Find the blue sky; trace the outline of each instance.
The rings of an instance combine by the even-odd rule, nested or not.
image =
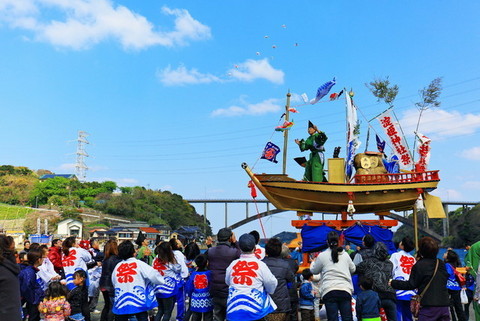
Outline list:
[[[362,126],[360,138],[364,149],[368,121],[388,107],[376,101],[364,84],[376,78],[388,76],[400,89],[394,109],[412,146],[412,132],[419,114],[413,103],[419,101],[418,92],[436,77],[443,77],[442,106],[425,112],[419,131],[433,139],[430,169],[439,169],[442,180],[435,194],[449,201],[478,201],[480,148],[480,66],[478,62],[480,38],[479,3],[475,1],[454,2],[450,1],[368,1],[172,1],[0,0],[0,103],[2,110],[0,121],[0,163],[27,166],[33,169],[48,169],[58,173],[74,172],[77,131],[89,132],[87,180],[113,180],[124,187],[138,185],[175,192],[186,198],[249,199],[248,178],[240,167],[241,162],[255,163],[268,140],[282,145],[281,134],[273,132],[283,111],[287,90],[293,94],[293,105],[303,104],[298,96],[305,92],[312,99],[318,86],[336,76],[337,84],[332,90],[338,92],[344,87],[353,88]],[[325,154],[331,158],[334,146],[345,146],[345,109],[343,100],[298,107],[299,113],[292,115],[296,125],[290,131],[289,158],[302,156],[292,139],[306,137],[306,125],[310,119],[329,136]],[[287,213],[264,220],[268,235],[284,230],[295,230],[288,225],[294,214]],[[215,232],[223,223],[223,206],[211,206],[207,209]],[[255,164],[255,172],[281,172],[281,165],[260,160]],[[231,224],[244,215],[244,207],[229,207]],[[288,171],[293,178],[302,178],[302,169],[289,160]],[[257,221],[240,229],[238,233],[260,227]]]

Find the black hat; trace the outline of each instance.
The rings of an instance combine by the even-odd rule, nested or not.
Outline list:
[[[217,234],[217,237],[218,241],[223,242],[228,241],[232,235],[233,234],[231,229],[227,228],[221,228]]]
[[[308,160],[304,157],[297,157],[293,159],[301,166],[304,165],[307,161]]]
[[[144,235],[141,230],[140,233],[139,233],[137,238],[135,242],[138,246],[142,246],[142,244],[146,239],[145,235]]]
[[[243,253],[244,252],[252,252],[256,246],[255,237],[249,234],[243,234],[239,239],[239,246]]]
[[[316,126],[309,120],[308,124],[308,128],[313,128]]]

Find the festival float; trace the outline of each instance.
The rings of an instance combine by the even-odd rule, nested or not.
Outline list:
[[[377,134],[376,138],[378,151],[366,151],[357,153],[359,130],[359,125],[353,91],[344,90],[330,95],[330,100],[337,100],[345,93],[347,127],[346,158],[339,157],[340,147],[336,147],[333,157],[321,162],[321,167],[327,166],[325,178],[312,179],[311,171],[307,167],[318,161],[317,153],[323,155],[323,142],[317,138],[322,133],[309,121],[309,138],[314,137],[309,147],[311,152],[309,161],[303,157],[295,159],[299,165],[306,168],[304,180],[298,180],[288,176],[286,172],[288,133],[293,124],[289,116],[289,112],[298,112],[290,106],[291,93],[287,93],[287,100],[282,124],[274,130],[283,132],[283,174],[254,173],[245,162],[242,167],[251,179],[250,186],[255,186],[278,209],[297,212],[298,220],[292,220],[292,225],[302,229],[303,252],[317,251],[325,246],[326,236],[332,229],[340,233],[342,239],[361,246],[362,237],[367,233],[386,243],[391,251],[395,251],[390,228],[399,224],[397,220],[384,218],[392,211],[413,211],[416,224],[416,205],[418,201],[424,202],[429,218],[441,218],[445,216],[440,198],[428,194],[437,188],[440,179],[438,170],[426,170],[430,154],[430,139],[418,133],[416,135],[419,142],[419,160],[415,163],[392,107],[375,117],[379,122],[389,140],[388,145],[392,148],[393,154],[388,160],[385,151],[385,142]],[[305,97],[306,104],[314,104],[327,95],[335,83],[335,78],[318,88],[316,98],[310,101]],[[276,162],[276,156],[280,151],[280,147],[268,141],[261,158]],[[336,214],[336,219],[316,219],[314,213],[329,214]],[[379,217],[375,220],[366,220],[361,218],[361,214],[374,214]],[[302,150],[308,150],[302,146],[306,142],[295,140]],[[417,228],[415,226],[416,238],[418,239]]]

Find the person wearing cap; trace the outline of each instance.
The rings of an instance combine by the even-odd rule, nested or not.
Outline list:
[[[149,242],[144,234],[140,231],[137,238],[135,242],[138,246],[139,247],[138,249],[136,258],[150,265],[152,265],[152,264],[154,257],[152,254],[152,251],[149,246]]]
[[[265,257],[265,249],[259,245],[260,239],[260,235],[258,231],[254,230],[249,233],[249,234],[253,236],[254,236],[256,244],[254,252],[255,256],[260,260],[263,260]]]
[[[305,181],[322,182],[326,181],[324,174],[324,157],[323,153],[325,149],[324,150],[324,145],[328,138],[324,132],[318,130],[318,128],[309,120],[308,131],[309,137],[305,140],[294,139],[299,146],[301,152],[309,150],[310,154],[309,158],[305,165],[305,171],[303,179]]]
[[[214,306],[213,317],[215,321],[221,321],[225,320],[226,314],[228,291],[228,285],[225,283],[226,269],[231,263],[233,261],[239,258],[241,253],[240,249],[237,247],[235,235],[230,228],[223,228],[218,231],[217,238],[218,242],[216,246],[209,248],[206,253],[208,261],[208,268],[211,272],[211,292]]]
[[[239,239],[239,246],[242,252],[240,258],[233,261],[227,268],[226,273],[225,281],[229,288],[229,292],[227,302],[227,311],[226,318],[230,321],[241,321],[258,320],[263,318],[277,309],[277,306],[269,295],[274,293],[278,282],[276,278],[265,263],[257,259],[254,253],[255,245],[255,238],[249,234],[243,234]]]

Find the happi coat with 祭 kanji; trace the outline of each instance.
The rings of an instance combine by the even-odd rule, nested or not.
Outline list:
[[[410,254],[403,250],[399,251],[391,255],[390,260],[393,264],[392,279],[405,281],[409,280],[412,268],[416,261],[414,257]],[[398,300],[410,300],[412,296],[416,294],[416,290],[397,290],[396,295]]]
[[[169,263],[165,264],[160,261],[158,257],[156,257],[153,262],[153,268],[157,270],[164,279],[163,283],[155,287],[155,295],[159,298],[167,298],[176,295],[183,282],[181,275],[182,269],[181,264],[177,263]]]
[[[227,301],[227,319],[230,321],[244,321],[261,319],[268,314],[274,311],[277,307],[271,298],[269,294],[274,293],[277,285],[277,280],[265,263],[257,259],[254,254],[242,254],[239,259],[232,262],[227,269],[225,281],[229,288],[229,293]]]
[[[257,244],[254,250],[254,253],[257,259],[262,260],[264,259],[266,254],[265,249]]]
[[[136,314],[150,310],[157,306],[157,302],[154,291],[155,285],[164,284],[164,279],[158,271],[144,262],[132,257],[126,260],[120,261],[116,266],[112,274],[112,280],[115,296],[114,298],[113,313],[117,315]]]
[[[69,255],[65,256],[62,251],[62,265],[64,270],[66,281],[66,285],[69,290],[72,290],[75,286],[73,283],[73,275],[75,271],[80,269],[84,270],[87,276],[86,284],[88,285],[87,263],[93,260],[91,254],[86,250],[82,248],[78,247],[73,247],[69,249]]]
[[[322,182],[325,180],[324,173],[324,157],[323,153],[324,149],[324,145],[328,138],[327,138],[326,134],[320,131],[311,135],[305,140],[300,140],[299,147],[302,152],[310,149],[310,155],[305,167],[305,171],[303,180],[306,181],[318,182]]]
[[[201,313],[213,311],[213,304],[212,297],[210,293],[211,275],[211,271],[194,271],[190,276],[186,284],[185,289],[187,294],[190,298],[190,310],[193,312],[201,312]]]

